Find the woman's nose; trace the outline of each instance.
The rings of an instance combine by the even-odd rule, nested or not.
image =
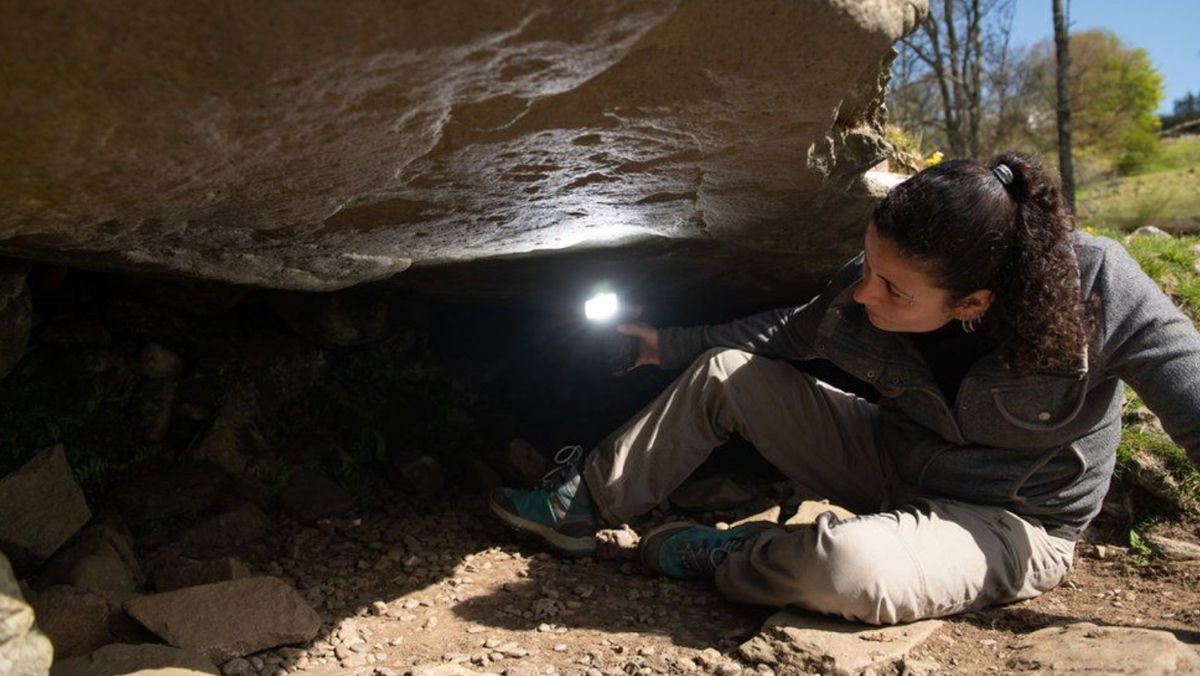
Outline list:
[[[853,292],[852,297],[856,303],[865,305],[870,304],[877,299],[877,294],[869,280],[863,279],[857,286]]]

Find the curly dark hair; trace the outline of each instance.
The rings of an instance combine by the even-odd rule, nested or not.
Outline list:
[[[1094,327],[1094,318],[1080,294],[1078,265],[1072,245],[1073,218],[1055,181],[1040,160],[1026,153],[1006,152],[985,163],[965,159],[945,161],[924,170],[892,190],[875,208],[873,218],[878,234],[896,244],[901,254],[912,259],[957,301],[980,289],[993,290],[993,302],[981,327],[996,340],[1010,370],[1020,372],[1070,369],[1085,351]]]

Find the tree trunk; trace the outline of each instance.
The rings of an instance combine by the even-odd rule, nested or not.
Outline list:
[[[1057,113],[1058,145],[1061,183],[1064,196],[1072,212],[1076,212],[1075,193],[1075,181],[1071,147],[1070,105],[1068,85],[1069,55],[1069,40],[1067,18],[1063,8],[1063,0],[1052,0],[1057,64],[1056,88],[1057,98]]]

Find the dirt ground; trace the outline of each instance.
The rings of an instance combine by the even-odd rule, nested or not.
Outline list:
[[[745,663],[736,651],[775,610],[769,608],[741,606],[723,600],[710,585],[650,577],[635,560],[565,559],[538,551],[533,543],[494,520],[480,497],[466,503],[444,498],[397,500],[380,513],[322,521],[315,526],[285,525],[247,554],[257,567],[290,580],[323,616],[322,634],[311,645],[258,653],[243,663],[225,665],[226,674],[253,671],[268,676],[300,671],[397,676],[408,673],[470,673],[594,675],[711,673],[726,674],[774,673],[768,666]],[[1022,634],[1057,623],[1081,621],[1170,631],[1187,644],[1200,644],[1200,563],[1152,561],[1140,566],[1125,547],[1084,543],[1079,548],[1076,568],[1065,585],[1039,599],[950,618],[894,674],[989,674],[1022,672],[1015,646]],[[1197,541],[1197,524],[1165,525],[1168,536]]]

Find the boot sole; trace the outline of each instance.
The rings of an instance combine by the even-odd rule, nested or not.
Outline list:
[[[489,497],[489,505],[492,512],[501,520],[520,531],[534,535],[555,551],[568,556],[579,557],[592,556],[595,552],[597,544],[595,535],[578,537],[565,535],[546,525],[524,519],[508,511],[496,502],[494,497]]]

